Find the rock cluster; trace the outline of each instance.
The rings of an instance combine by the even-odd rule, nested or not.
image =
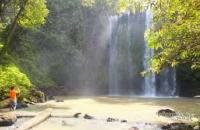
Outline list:
[[[0,114],[0,126],[10,126],[14,124],[17,120],[17,116],[16,116],[15,112],[10,112],[6,113]]]
[[[165,125],[160,128],[163,130],[194,130],[192,126],[185,123],[171,123],[166,125]]]

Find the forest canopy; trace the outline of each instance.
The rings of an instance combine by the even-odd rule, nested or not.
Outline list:
[[[148,30],[147,35],[148,43],[151,48],[155,50],[155,55],[151,61],[152,71],[159,72],[163,68],[169,66],[174,67],[186,63],[191,64],[191,69],[200,69],[200,23],[199,25],[200,17],[200,4],[199,0],[158,0],[152,4],[152,8],[153,18],[152,27]]]

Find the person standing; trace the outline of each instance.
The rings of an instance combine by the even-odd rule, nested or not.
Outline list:
[[[14,87],[15,86],[11,86],[9,93],[10,101],[11,99],[10,109],[11,111],[15,111],[17,106],[17,93]]]

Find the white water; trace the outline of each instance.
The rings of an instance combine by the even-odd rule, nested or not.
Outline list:
[[[108,91],[109,95],[128,95],[143,94],[143,96],[151,97],[160,96],[174,96],[176,92],[176,73],[175,69],[169,68],[165,69],[158,75],[153,73],[144,77],[144,80],[141,80],[140,73],[143,70],[148,71],[150,68],[149,59],[154,56],[154,50],[149,48],[147,44],[148,44],[144,37],[145,30],[147,30],[151,27],[152,17],[151,9],[147,9],[146,14],[136,14],[134,15],[129,12],[125,14],[112,16],[109,17],[108,31],[109,43],[109,59],[108,70],[109,76],[108,83]]]
[[[144,77],[144,95],[147,96],[155,96],[156,94],[156,81],[155,74],[153,73],[150,74],[152,75],[148,75]],[[144,66],[144,70],[147,71],[150,69],[149,58],[153,57],[154,53],[154,50],[149,48],[148,49],[147,42],[145,39],[145,45],[144,56],[144,60],[143,62]],[[146,19],[145,23],[146,27],[146,30],[150,28],[151,24],[152,18],[151,10],[149,8],[146,12]]]
[[[114,33],[119,29],[117,27],[116,29],[118,22],[118,16],[111,16],[109,19],[109,27],[110,39],[109,56],[109,94],[116,95],[118,95],[120,93],[119,90],[118,79],[119,81],[118,75],[117,68],[118,70],[117,61],[117,56],[118,54],[116,40],[117,42],[117,37],[113,36],[117,34]]]
[[[151,75],[149,75],[145,76],[144,81],[144,96],[146,96],[155,97],[156,95],[161,96],[175,96],[177,90],[176,89],[176,70],[172,68],[167,68],[163,70],[162,70],[160,74],[156,76],[159,77],[156,80],[156,77],[155,73],[151,73]],[[148,49],[147,40],[145,43],[144,60],[143,62],[144,66],[144,70],[147,71],[150,69],[149,59],[153,57],[154,55],[154,50],[149,48]],[[148,8],[146,12],[146,19],[145,24],[146,22],[146,30],[150,29],[151,25],[152,18],[152,14],[150,8]],[[158,82],[158,85],[156,85],[156,82]],[[158,87],[158,91],[157,89]]]
[[[133,54],[137,53],[138,52],[133,52],[132,49],[134,47],[135,41],[132,40],[132,32],[136,32],[137,31],[132,28],[135,28],[136,24],[138,24],[137,18],[134,18],[128,11],[128,13],[120,15],[121,16],[110,16],[109,19],[109,26],[110,32],[109,30],[110,35],[109,50],[109,94],[112,95],[131,95],[133,94],[135,90],[133,88],[135,84],[133,82],[134,77],[135,79],[134,72],[137,71],[133,69],[134,64],[133,59]]]
[[[161,96],[177,96],[176,81],[176,69],[172,68],[169,68],[162,70],[159,76],[159,80],[163,82],[160,82],[159,84],[159,91],[158,95]]]

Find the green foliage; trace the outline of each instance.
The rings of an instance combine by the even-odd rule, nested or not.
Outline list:
[[[81,0],[81,5],[84,7],[88,7],[92,8],[97,7],[98,9],[98,7],[106,9],[107,11],[111,13],[118,14],[125,13],[129,11],[133,13],[137,12],[138,11],[143,11],[144,7],[143,0]]]
[[[24,27],[31,27],[35,26],[34,27],[45,23],[45,18],[46,18],[48,14],[48,10],[46,6],[46,0],[29,0],[26,6],[25,5],[25,10],[23,15],[24,16],[20,17],[19,21],[18,21],[21,26]]]
[[[20,60],[18,56],[23,53],[23,55],[25,51],[26,50],[22,49],[23,52],[18,52],[16,49],[27,47],[26,42],[21,46],[21,44],[15,44],[19,42],[17,41],[23,36],[20,36],[21,32],[19,31],[23,28],[30,28],[37,27],[40,25],[45,23],[45,18],[46,18],[48,14],[48,10],[46,4],[46,0],[11,0],[1,1],[0,4],[0,18],[1,16],[0,23],[0,86],[0,90],[2,97],[0,98],[5,98],[9,87],[12,85],[19,87],[20,87],[21,93],[21,97],[26,97],[26,96],[31,85],[31,83],[27,75],[23,74],[18,68],[18,67],[22,68],[18,61]],[[28,60],[24,59],[22,63],[22,64],[28,61],[30,62],[30,60]],[[30,56],[27,51],[26,53],[27,57]],[[17,62],[17,66],[10,64],[16,64]],[[24,69],[23,72],[26,72],[26,69]],[[16,29],[20,29],[18,30],[16,32]],[[18,33],[18,37],[16,37],[17,35]],[[30,69],[29,67],[29,71],[31,71]],[[14,33],[17,32],[17,34]]]
[[[199,8],[200,8],[199,0],[164,0],[162,1],[158,1],[154,3],[154,6],[152,6],[153,14],[153,25],[148,32],[148,42],[150,47],[156,50],[156,54],[151,62],[152,64],[153,71],[158,72],[160,71],[160,69],[166,66],[170,66],[174,67],[182,63],[192,63],[191,68],[198,69],[200,68],[200,27],[199,23],[200,19],[200,12]]]
[[[124,13],[128,11],[132,11],[130,12],[134,13],[138,11],[143,11],[144,7],[143,8],[144,5],[142,0],[119,0],[118,3],[117,7],[118,13]]]
[[[5,65],[7,66],[0,65],[0,95],[1,95],[0,99],[4,99],[9,96],[8,95],[8,94],[10,86],[16,86],[14,87],[19,88],[21,94],[19,95],[22,97],[27,97],[29,92],[29,88],[30,89],[32,85],[30,81],[26,75],[21,72],[20,71],[15,65]]]
[[[95,4],[95,0],[81,0],[82,7],[83,6],[87,7],[91,7]]]

